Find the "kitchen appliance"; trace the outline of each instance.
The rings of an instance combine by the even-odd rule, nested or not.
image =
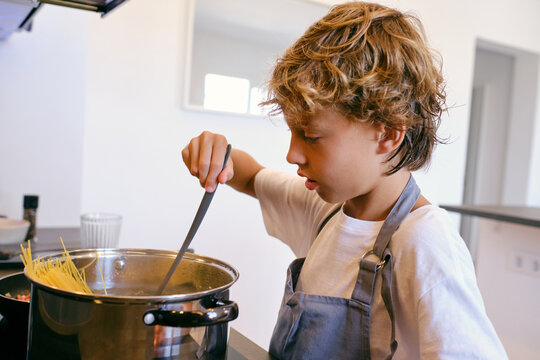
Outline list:
[[[238,277],[238,271],[222,261],[194,254],[186,254],[161,295],[155,296],[157,288],[177,254],[173,251],[140,249],[71,250],[70,256],[78,268],[86,267],[86,281],[94,294],[74,293],[52,287],[31,279],[31,296],[28,341],[28,359],[39,359],[42,354],[55,354],[58,358],[111,359],[148,359],[152,358],[185,359],[222,359],[225,355],[229,322],[238,316],[238,304],[228,300],[229,289]],[[103,295],[103,286],[95,256],[98,252],[108,296]]]
[[[127,0],[0,0],[0,40],[6,40],[14,31],[21,30],[25,30],[30,31],[32,27],[32,21],[43,3],[57,5],[79,9],[92,11],[100,13],[104,16],[119,5]]]

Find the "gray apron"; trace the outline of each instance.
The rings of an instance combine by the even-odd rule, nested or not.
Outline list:
[[[370,359],[370,316],[375,284],[378,274],[382,274],[382,283],[381,294],[392,324],[392,331],[387,359],[392,359],[397,347],[392,300],[392,256],[388,248],[391,237],[414,206],[420,194],[420,190],[411,176],[405,188],[383,224],[374,244],[373,249],[363,255],[359,265],[359,272],[351,299],[308,294],[295,291],[297,281],[305,259],[300,258],[293,261],[288,269],[285,292],[270,345],[270,353],[280,359],[325,359]],[[327,222],[334,212],[323,222],[322,227]]]

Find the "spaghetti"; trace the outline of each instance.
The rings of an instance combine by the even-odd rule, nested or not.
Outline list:
[[[64,251],[61,258],[43,260],[38,256],[36,259],[32,260],[30,243],[28,243],[28,248],[24,248],[21,243],[22,254],[20,256],[25,268],[27,274],[30,278],[38,281],[44,284],[56,287],[68,291],[92,294],[92,292],[87,284],[84,269],[78,270],[66,249],[62,238],[60,238]],[[96,251],[96,256],[105,294],[107,295],[105,284],[98,255]]]

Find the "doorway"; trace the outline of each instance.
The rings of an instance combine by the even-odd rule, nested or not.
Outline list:
[[[530,164],[532,153],[538,68],[538,55],[486,41],[478,40],[476,49],[473,86],[471,98],[469,133],[463,197],[463,203],[469,205],[526,205],[529,185]],[[473,217],[462,216],[460,231],[475,260],[476,254],[476,224]]]

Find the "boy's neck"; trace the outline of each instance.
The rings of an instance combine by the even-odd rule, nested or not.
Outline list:
[[[409,170],[401,170],[396,173],[389,176],[383,176],[374,188],[366,194],[356,197],[345,202],[344,210],[347,215],[354,218],[370,221],[381,221],[385,220],[405,187],[411,175]],[[429,203],[422,195],[412,210]]]

